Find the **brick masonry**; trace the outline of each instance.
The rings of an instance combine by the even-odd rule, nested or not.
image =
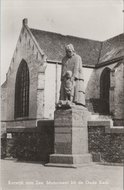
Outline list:
[[[2,139],[2,148],[1,155],[2,153],[2,158],[7,157],[11,157],[15,158],[19,160],[36,161],[43,161],[48,162],[49,158],[49,154],[52,154],[54,150],[54,123],[51,119],[50,121],[39,121],[38,123],[38,127],[36,128],[21,128],[23,127],[17,128],[11,128],[7,129],[7,135],[5,135]]]
[[[93,161],[108,162],[119,163],[123,163],[124,153],[124,133],[116,133],[118,132],[111,133],[106,133],[105,130],[105,126],[95,126],[90,127],[89,125],[88,132],[88,141],[89,151],[93,156]]]
[[[54,131],[55,129],[58,134],[63,131],[66,135],[70,134],[69,129],[65,130],[65,128],[61,127],[54,129],[54,121],[53,120],[49,121],[45,120],[47,121],[39,121],[38,123],[38,127],[36,128],[11,128],[7,129],[7,135],[4,130],[3,133],[1,141],[1,158],[9,157],[13,157],[19,159],[17,160],[40,161],[44,161],[45,163],[49,162],[49,155],[54,153]],[[98,124],[93,126],[94,125],[87,124],[89,125],[88,130],[88,150],[92,155],[93,161],[104,162],[123,163],[124,153],[124,143],[123,138],[124,140],[124,129],[115,128],[111,128],[111,130],[107,130],[104,128],[106,128],[102,123],[98,127]],[[71,150],[69,139],[67,139],[69,143],[64,142],[64,143],[60,142],[60,145],[58,141],[57,142],[59,146],[59,150],[58,150],[56,145],[56,150],[58,153],[61,149],[65,155],[68,153],[69,155],[69,150]],[[63,136],[58,140],[62,141]],[[64,152],[65,150],[65,143],[67,152]]]

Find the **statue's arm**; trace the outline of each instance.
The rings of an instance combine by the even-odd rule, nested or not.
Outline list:
[[[74,67],[74,75],[73,76],[75,80],[78,79],[79,79],[79,78],[80,65],[82,65],[82,61],[80,56],[77,56],[77,57]]]

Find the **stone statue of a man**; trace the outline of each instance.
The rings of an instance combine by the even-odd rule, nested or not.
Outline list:
[[[60,102],[59,100],[60,105],[64,103],[65,104],[69,102],[73,104],[83,105],[84,107],[85,103],[84,85],[83,73],[82,68],[82,61],[80,56],[75,53],[74,48],[72,44],[70,44],[65,47],[66,53],[66,54],[62,61],[61,81],[60,96]]]

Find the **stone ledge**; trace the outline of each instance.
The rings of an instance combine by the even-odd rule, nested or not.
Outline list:
[[[12,128],[7,128],[7,133],[14,133],[27,132],[37,132],[37,128],[35,127],[28,128],[24,127],[12,127],[14,128],[10,127]]]
[[[113,122],[110,118],[110,121],[109,119],[105,120],[107,119],[103,120],[105,119],[101,120],[97,120],[93,121],[95,120],[88,121],[88,126],[95,126],[93,127],[98,126],[102,126],[109,127],[113,127]]]
[[[38,120],[37,123],[38,128],[39,127],[44,126],[48,127],[46,126],[54,126],[54,120]]]
[[[108,119],[109,120],[100,120],[92,121],[88,121],[88,127],[95,127],[93,128],[98,127],[105,127],[105,133],[124,133],[124,126],[113,126],[113,121]]]
[[[35,118],[23,117],[19,117],[21,118],[17,118],[12,120],[1,120],[1,122],[7,122],[5,123],[11,122],[15,122],[24,121],[28,121],[33,120],[31,121],[36,120],[40,118]]]
[[[110,128],[108,132],[111,133],[124,133],[124,126],[117,126]]]
[[[36,119],[32,120],[28,119],[30,120],[21,120],[23,121],[19,120],[11,121],[6,122],[6,127],[9,128],[18,128],[16,127],[23,128],[32,128],[37,127],[37,120]]]
[[[6,130],[8,134],[9,133],[10,133],[14,132],[12,133],[16,132],[14,133],[22,132],[40,132],[41,131],[43,127],[48,128],[49,127],[54,128],[54,120],[40,120],[36,121],[37,123],[37,125],[32,126],[28,127],[30,126],[27,127],[26,125],[26,127],[22,125],[23,126],[19,125],[19,123],[15,126],[7,126]],[[32,121],[27,121],[30,122]]]

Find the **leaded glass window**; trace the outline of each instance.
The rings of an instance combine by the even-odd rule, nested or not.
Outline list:
[[[30,84],[29,77],[29,71],[28,66],[25,60],[22,60],[19,66],[16,77],[15,92],[15,118],[21,117],[25,117],[29,115],[29,82]]]

